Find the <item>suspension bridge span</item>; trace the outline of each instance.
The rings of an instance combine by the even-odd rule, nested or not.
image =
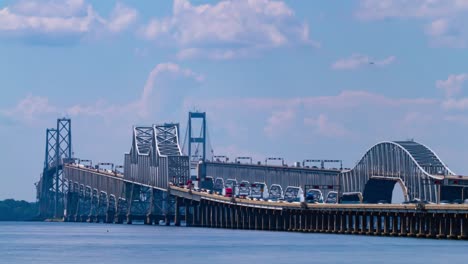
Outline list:
[[[119,166],[112,163],[97,163],[72,156],[71,119],[57,119],[57,127],[46,131],[46,147],[44,168],[37,186],[37,191],[41,217],[47,218],[62,218],[66,221],[78,221],[116,223],[130,223],[141,220],[146,224],[169,224],[192,226],[284,231],[324,232],[378,235],[391,235],[466,239],[468,235],[468,204],[463,204],[468,186],[468,177],[457,175],[451,171],[431,149],[414,141],[391,141],[378,143],[369,149],[353,169],[343,169],[340,160],[306,160],[288,166],[282,158],[268,158],[263,162],[253,163],[251,157],[238,157],[231,161],[225,156],[208,156],[213,152],[210,147],[205,113],[189,113],[189,121],[184,143],[180,142],[180,127],[178,123],[165,123],[148,126],[134,126],[130,151],[124,155],[124,164]],[[358,203],[330,202],[324,203],[320,200],[308,200],[309,191],[339,200],[346,195],[358,194],[362,197]],[[402,204],[389,204],[395,184],[401,185],[406,202]],[[327,162],[340,163],[340,168],[325,168]],[[195,131],[195,121],[200,121],[200,131]]]

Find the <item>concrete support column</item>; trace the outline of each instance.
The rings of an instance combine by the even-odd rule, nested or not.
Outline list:
[[[338,215],[340,219],[340,222],[339,233],[343,234],[345,232],[346,222],[346,216],[344,212],[342,210]]]
[[[362,224],[360,234],[367,234],[369,229],[368,228],[368,216],[366,212],[364,212],[360,215],[362,215]]]
[[[310,232],[311,227],[310,222],[311,215],[311,211],[307,210],[308,211],[304,211],[304,231],[306,232]]]
[[[426,221],[426,217],[424,215],[420,214],[419,213],[418,218],[419,222],[418,231],[417,237],[426,237],[426,228],[427,224]]]
[[[327,225],[326,218],[326,213],[323,211],[321,211],[320,214],[320,228],[319,232],[325,232],[326,228],[326,223]]]
[[[176,198],[175,201],[175,214],[174,225],[176,226],[180,226],[180,219],[181,221],[180,212],[181,200],[180,198]]]
[[[409,214],[408,217],[409,230],[407,236],[415,236],[415,215],[413,214]]]
[[[254,215],[255,213],[253,208],[249,208],[247,211],[248,216],[249,220],[249,229],[254,229],[255,223],[255,215]]]
[[[377,228],[375,233],[373,234],[378,235],[382,235],[382,229],[383,231],[382,225],[383,227],[383,223],[382,214],[381,216],[379,212],[377,216],[376,215],[377,224]]]
[[[253,209],[255,218],[254,224],[255,222],[254,226],[254,229],[257,230],[261,230],[261,209],[254,209],[254,211]]]
[[[283,230],[286,231],[290,231],[289,228],[289,213],[287,211],[283,210],[282,213]]]
[[[461,227],[460,234],[459,238],[462,239],[467,239],[468,237],[468,215],[466,214],[462,214],[461,218],[461,222],[460,227]]]
[[[229,206],[230,216],[230,227],[227,228],[231,228],[233,229],[237,226],[236,219],[236,213],[235,209],[233,205],[231,205]]]
[[[244,229],[245,229],[245,225],[246,221],[245,211],[246,209],[242,207],[239,207],[240,216],[241,222],[241,228]]]
[[[329,211],[328,211],[326,216],[327,218],[327,225],[326,232],[330,233],[331,232],[333,231],[334,219],[334,218],[333,214]]]
[[[456,227],[455,226],[456,222],[455,219],[455,215],[453,214],[449,214],[448,217],[448,231],[447,238],[454,238],[455,236],[455,231]]]
[[[215,218],[215,210],[216,210],[215,206],[213,202],[210,202],[209,206],[210,210],[209,223],[210,221],[210,227],[215,227],[216,223]]]
[[[206,205],[202,202],[200,202],[200,219],[201,217],[200,222],[201,227],[205,227],[207,226],[206,223]]]
[[[350,211],[346,211],[345,214],[346,224],[345,233],[348,234],[352,233],[352,232],[354,229],[353,224],[353,220],[352,213]]]
[[[331,211],[332,219],[331,233],[337,233],[339,228],[340,218],[339,220],[338,212],[336,211]]]
[[[440,214],[436,216],[438,218],[439,226],[439,230],[437,235],[435,236],[438,238],[445,238],[446,236],[446,220],[445,215]]]
[[[407,218],[406,213],[401,213],[400,216],[400,236],[407,236]]]
[[[392,231],[391,235],[393,236],[397,236],[399,234],[398,221],[398,214],[396,213],[392,213],[391,218],[392,216]]]
[[[313,232],[317,232],[317,211],[312,211],[311,216],[310,223],[312,233]]]
[[[390,221],[388,213],[385,213],[383,217],[384,221],[384,228],[383,235],[385,235],[386,236],[390,234]]]
[[[426,237],[431,238],[435,237],[435,231],[436,229],[435,220],[432,215],[428,214],[426,214],[425,219],[426,217],[427,228],[427,232]]]
[[[374,219],[375,217],[373,213],[369,213],[369,214],[368,218],[369,216],[368,222],[369,220],[368,226],[369,224],[368,231],[366,233],[367,235],[371,235],[374,234],[374,229],[375,223]]]
[[[197,205],[193,205],[195,206],[192,206],[193,213],[192,214],[192,226],[193,226],[197,227],[199,224],[199,216],[198,212],[199,206]]]
[[[211,206],[213,206],[213,227],[217,228],[218,226],[219,228],[219,204],[217,203],[215,203]]]
[[[188,203],[186,203],[188,202],[184,203],[184,208],[185,220],[186,226],[190,226],[191,225],[190,212]]]
[[[353,215],[354,221],[353,228],[354,226],[353,231],[352,233],[354,234],[358,234],[359,233],[360,223],[360,219],[359,212],[354,212]]]

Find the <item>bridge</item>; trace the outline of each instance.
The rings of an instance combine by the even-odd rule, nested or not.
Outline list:
[[[37,187],[38,197],[42,218],[62,218],[66,221],[121,223],[131,223],[141,221],[146,224],[184,225],[191,226],[286,231],[348,233],[355,234],[408,236],[467,239],[468,235],[468,205],[459,202],[467,198],[468,177],[457,175],[450,170],[430,148],[413,141],[391,141],[379,143],[369,149],[353,169],[334,168],[324,168],[327,162],[342,163],[338,160],[304,160],[293,165],[285,164],[283,158],[268,158],[263,162],[253,163],[251,157],[237,157],[233,162],[224,156],[209,157],[206,120],[206,113],[190,113],[185,141],[189,151],[180,141],[180,127],[178,123],[167,123],[134,127],[130,151],[124,155],[124,165],[115,165],[111,163],[98,163],[93,165],[92,161],[73,157],[71,149],[71,119],[58,119],[56,128],[46,130],[46,145],[44,169]],[[329,203],[316,203],[302,199],[300,190],[320,190],[325,196],[333,191],[340,197],[347,193],[358,192],[363,194],[363,203],[355,204]],[[270,190],[270,199],[257,199],[240,195],[223,195],[228,182],[237,182],[237,189],[244,182],[251,186],[251,191],[256,184]],[[394,184],[400,184],[407,204],[387,204],[380,201],[391,201]],[[201,123],[199,136],[195,136],[193,123],[200,118]],[[279,192],[282,199],[273,199],[273,189]],[[192,183],[199,183],[196,189]]]

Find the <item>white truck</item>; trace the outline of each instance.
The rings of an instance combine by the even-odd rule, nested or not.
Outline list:
[[[267,200],[269,196],[268,189],[268,188],[266,184],[267,183],[255,182],[250,186],[250,193],[249,198],[253,199],[262,200]]]
[[[284,200],[288,202],[304,202],[304,193],[301,187],[292,186],[288,186],[285,191],[284,194]]]

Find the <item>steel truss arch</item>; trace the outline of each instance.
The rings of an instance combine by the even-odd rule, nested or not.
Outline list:
[[[438,202],[438,198],[439,190],[435,182],[442,180],[448,175],[455,175],[440,159],[432,150],[423,145],[413,141],[383,141],[369,148],[363,157],[352,170],[341,173],[341,183],[343,192],[350,192],[354,191],[363,192],[366,184],[370,178],[374,178],[399,181],[406,193],[405,199],[419,199],[434,202]]]

